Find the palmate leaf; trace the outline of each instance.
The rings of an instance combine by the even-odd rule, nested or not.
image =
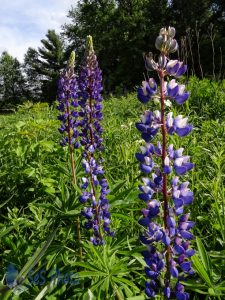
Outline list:
[[[125,248],[129,248],[132,250],[133,245],[131,244],[132,238],[129,242],[128,246],[128,241],[124,238],[122,239],[114,240],[108,243],[103,247],[96,247],[89,243],[84,246],[86,249],[86,262],[75,262],[71,264],[86,269],[77,273],[80,278],[85,278],[87,283],[89,278],[90,288],[92,292],[93,292],[97,299],[113,299],[114,295],[118,299],[124,299],[129,296],[129,297],[138,293],[139,293],[139,289],[133,281],[130,275],[133,271],[134,273],[137,268],[136,266],[128,266],[131,261],[127,255],[119,254],[120,250]]]

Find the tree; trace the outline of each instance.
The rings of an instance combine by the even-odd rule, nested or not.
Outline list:
[[[24,100],[25,82],[24,78],[22,74],[22,67],[18,60],[7,53],[8,52],[3,52],[0,58],[0,96],[1,106],[3,105],[8,107],[14,105],[21,103]]]
[[[210,76],[215,73],[218,79],[222,69],[222,63],[224,60],[225,51],[224,22],[225,5],[219,0],[195,0],[191,1],[181,0],[95,0],[80,0],[78,5],[70,10],[68,15],[70,19],[69,23],[64,25],[64,35],[69,40],[71,48],[75,49],[81,61],[82,54],[84,47],[84,40],[85,36],[90,34],[93,36],[95,47],[103,73],[104,85],[106,91],[113,91],[118,86],[124,87],[130,90],[142,80],[142,75],[145,71],[142,53],[155,50],[150,48],[155,42],[154,37],[158,35],[160,28],[164,26],[175,26],[180,46],[180,58],[185,60],[190,67],[189,74],[193,73],[202,76],[204,70],[204,75]],[[203,72],[201,66],[204,65]],[[213,33],[211,31],[213,27]]]
[[[219,0],[194,0],[190,1],[180,0],[170,0],[170,9],[172,16],[172,25],[176,27],[178,39],[184,40],[185,51],[181,46],[181,52],[184,50],[186,53],[187,64],[191,66],[192,73],[202,77],[203,76],[209,76],[215,79],[215,71],[217,75],[219,79],[222,67],[221,62],[224,62],[225,40],[224,32],[225,20],[225,5],[223,1]]]
[[[56,100],[57,83],[58,77],[61,69],[64,67],[66,59],[65,48],[64,43],[61,37],[57,34],[56,34],[55,30],[48,30],[46,35],[46,39],[42,39],[41,42],[44,45],[41,47],[39,47],[37,52],[32,51],[32,54],[30,49],[29,57],[30,59],[29,65],[35,73],[32,75],[38,74],[38,78],[42,81],[41,82],[42,97],[44,101],[52,102]]]
[[[42,75],[38,72],[36,67],[38,63],[38,55],[39,57],[38,51],[32,48],[28,48],[27,52],[24,57],[24,59],[23,70],[25,74],[26,84],[26,98],[31,100],[34,101],[41,101],[42,97],[41,83],[42,81],[43,75]]]
[[[168,4],[166,0],[160,0],[156,2],[155,0],[112,0],[108,1],[104,0],[99,1],[87,0],[79,1],[78,6],[69,11],[69,17],[72,23],[64,25],[64,34],[78,54],[82,53],[84,45],[84,39],[86,35],[91,34],[93,38],[100,65],[103,71],[104,86],[107,91],[113,91],[116,87],[120,86],[124,89],[131,89],[142,80],[142,76],[144,69],[144,64],[142,56],[142,51],[148,51],[154,35],[157,35],[162,21],[156,17],[156,13],[149,4],[150,3],[157,5],[160,16],[164,14],[164,20],[166,15],[166,11]],[[154,27],[149,20],[154,20]],[[160,1],[160,8],[158,4]]]

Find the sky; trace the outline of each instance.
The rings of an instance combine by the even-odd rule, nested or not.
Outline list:
[[[0,0],[0,54],[5,50],[14,57],[17,57],[21,63],[28,47],[32,47],[36,49],[41,45],[40,40],[44,38],[48,29],[55,29],[57,33],[59,33],[63,24],[70,21],[67,17],[68,12],[71,7],[76,5],[77,0]]]

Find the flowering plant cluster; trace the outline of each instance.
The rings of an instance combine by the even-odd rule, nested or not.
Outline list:
[[[185,85],[177,83],[176,79],[183,75],[188,67],[184,63],[177,60],[170,60],[169,55],[177,50],[178,46],[177,42],[174,38],[175,34],[175,29],[171,27],[161,29],[155,43],[156,48],[160,51],[158,62],[154,61],[151,53],[145,56],[145,65],[148,70],[155,70],[158,75],[160,83],[158,89],[156,82],[153,78],[143,81],[142,86],[138,88],[138,98],[143,104],[148,104],[150,100],[156,98],[160,99],[160,109],[153,112],[147,109],[141,117],[141,121],[135,125],[140,132],[144,143],[136,157],[140,164],[140,169],[143,174],[142,183],[139,187],[140,191],[139,198],[145,202],[146,206],[142,211],[143,216],[138,222],[145,227],[144,233],[141,237],[141,242],[147,246],[143,254],[146,264],[145,271],[146,275],[149,279],[146,283],[145,291],[148,297],[155,297],[162,289],[166,299],[173,298],[180,300],[185,300],[189,299],[189,294],[184,291],[184,287],[181,282],[186,278],[193,273],[190,257],[194,254],[194,250],[190,248],[190,241],[194,238],[190,230],[195,224],[189,220],[189,214],[185,211],[187,206],[193,202],[193,193],[189,188],[189,182],[182,182],[178,176],[185,174],[195,166],[190,161],[190,157],[184,154],[184,148],[174,149],[173,145],[168,143],[168,135],[176,134],[181,137],[188,135],[193,128],[182,115],[174,116],[172,112],[166,112],[166,105],[167,101],[181,105],[188,99],[189,92],[185,91]],[[161,139],[156,143],[151,142],[158,132],[161,132]],[[167,82],[164,77],[175,77]]]
[[[86,174],[82,179],[82,194],[80,197],[80,203],[90,203],[90,206],[84,207],[82,214],[86,219],[85,225],[86,229],[93,229],[93,235],[91,240],[94,245],[99,245],[104,243],[104,235],[114,235],[109,226],[111,220],[109,210],[109,203],[106,197],[109,192],[108,183],[104,175],[104,171],[101,163],[103,159],[99,159],[99,154],[103,149],[102,142],[103,140],[101,136],[103,131],[100,122],[102,119],[102,98],[101,94],[102,88],[102,76],[93,47],[92,37],[88,35],[86,45],[85,62],[81,69],[79,79],[74,73],[74,63],[75,55],[73,51],[69,61],[67,67],[61,75],[58,88],[58,109],[61,113],[58,118],[63,122],[59,130],[64,136],[61,143],[62,146],[69,145],[71,156],[71,161],[73,182],[76,183],[73,153],[75,148],[81,147],[83,159],[82,166]]]

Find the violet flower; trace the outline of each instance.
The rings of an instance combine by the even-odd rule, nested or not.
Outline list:
[[[71,54],[66,67],[61,74],[58,83],[58,93],[57,97],[58,103],[57,109],[58,109],[60,113],[58,118],[61,122],[61,126],[58,131],[63,135],[61,142],[61,146],[66,146],[67,144],[69,149],[72,179],[73,183],[76,184],[75,166],[74,159],[74,149],[79,147],[79,143],[78,139],[79,137],[78,124],[79,126],[78,117],[78,90],[77,77],[74,72],[75,60],[75,53],[74,50]]]
[[[142,83],[142,87],[139,87],[138,90],[138,98],[141,102],[145,104],[150,100],[151,96],[155,94],[157,86],[155,80],[152,78],[151,78],[147,81],[143,81]]]
[[[80,202],[90,206],[84,207],[82,214],[86,219],[85,228],[93,231],[93,236],[91,240],[94,245],[99,245],[104,243],[104,235],[111,235],[115,234],[111,231],[109,226],[111,221],[109,210],[109,203],[107,197],[108,192],[109,194],[108,183],[104,176],[104,171],[98,159],[98,152],[103,150],[102,141],[102,133],[103,131],[100,122],[102,119],[102,101],[103,99],[101,95],[102,87],[102,74],[93,48],[92,37],[88,35],[87,40],[85,62],[80,74],[79,81],[79,104],[81,108],[80,113],[79,111],[80,120],[79,124],[81,128],[80,140],[83,147],[83,160],[82,165],[86,175],[83,179],[82,190],[82,194],[80,197]]]
[[[67,143],[76,149],[79,145],[77,140],[79,133],[77,128],[78,122],[77,124],[78,111],[77,113],[78,103],[78,87],[76,74],[74,73],[75,57],[75,52],[73,51],[69,59],[67,66],[63,71],[60,76],[58,83],[58,92],[57,99],[59,103],[57,107],[60,113],[58,118],[62,123],[59,131],[63,136],[61,143],[62,146],[66,146]]]
[[[185,72],[187,67],[181,61],[169,59],[169,53],[175,52],[179,46],[174,38],[176,30],[172,27],[167,28],[162,28],[155,44],[157,49],[161,52],[158,62],[153,61],[152,54],[147,55],[145,64],[148,70],[156,70],[160,79],[160,83],[158,91],[155,81],[151,78],[148,82],[144,81],[138,91],[138,99],[144,104],[149,103],[154,95],[160,97],[160,111],[157,110],[153,112],[147,109],[141,117],[141,121],[136,124],[136,128],[139,130],[144,141],[141,151],[135,155],[140,164],[140,171],[145,175],[142,179],[143,183],[139,187],[140,192],[139,197],[147,207],[142,209],[142,218],[138,221],[145,229],[143,234],[140,238],[141,242],[147,246],[146,250],[142,253],[146,263],[145,274],[150,279],[146,282],[145,289],[146,295],[151,298],[155,297],[158,294],[164,294],[165,299],[175,298],[179,300],[185,300],[189,299],[189,294],[184,291],[184,286],[180,283],[193,273],[190,257],[196,253],[190,247],[190,241],[194,238],[190,231],[195,223],[189,220],[189,213],[186,212],[186,207],[193,202],[193,193],[189,188],[189,181],[181,182],[178,176],[183,175],[189,171],[195,166],[190,161],[190,157],[184,154],[184,149],[182,148],[175,150],[172,144],[168,144],[168,135],[176,134],[181,137],[188,135],[193,129],[192,125],[188,124],[187,119],[180,115],[173,117],[172,111],[166,114],[165,103],[167,99],[179,105],[183,104],[187,99],[190,93],[185,91],[185,86],[177,83],[175,79],[170,80],[168,84],[165,80],[166,75],[177,77],[182,76]],[[153,143],[153,139],[161,131],[161,142]]]

